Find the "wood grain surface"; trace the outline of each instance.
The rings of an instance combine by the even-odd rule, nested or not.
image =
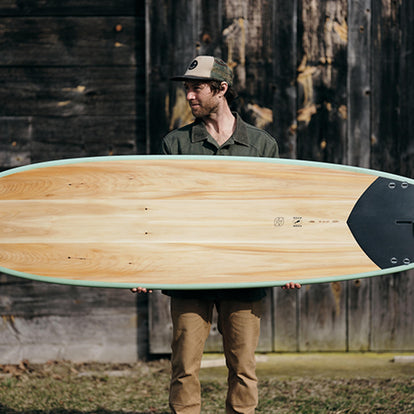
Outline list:
[[[14,271],[76,283],[140,285],[154,287],[158,285],[191,285],[216,287],[225,284],[255,284],[280,285],[292,280],[302,281],[371,272],[380,270],[364,253],[353,238],[346,221],[355,203],[365,190],[378,177],[360,172],[297,164],[245,161],[154,159],[121,159],[117,157],[113,160],[56,164],[20,171],[0,178],[0,266]]]

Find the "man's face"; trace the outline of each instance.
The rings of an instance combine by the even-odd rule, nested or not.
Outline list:
[[[186,98],[189,103],[191,110],[193,114],[196,118],[202,118],[208,116],[213,113],[217,111],[219,100],[215,94],[212,91],[209,84],[204,82],[198,81],[186,81],[184,85],[186,92]]]

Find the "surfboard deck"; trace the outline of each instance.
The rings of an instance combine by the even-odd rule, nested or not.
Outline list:
[[[258,158],[170,156],[121,156],[85,158],[42,163],[13,169],[0,174],[0,271],[21,277],[48,282],[86,286],[128,288],[140,286],[155,289],[206,289],[281,286],[290,281],[306,284],[354,279],[413,269],[414,255],[413,231],[414,181],[407,178],[359,168],[313,162]]]

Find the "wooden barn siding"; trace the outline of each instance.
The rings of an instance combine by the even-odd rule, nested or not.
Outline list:
[[[227,0],[221,1],[177,0],[175,10],[162,0],[152,0],[149,6],[150,83],[149,122],[152,150],[156,150],[166,131],[191,120],[180,85],[168,81],[169,77],[183,71],[185,65],[197,54],[217,54],[234,66],[237,86],[240,98],[236,107],[246,119],[267,130],[277,137],[282,157],[357,165],[410,176],[414,175],[412,134],[413,84],[410,80],[413,66],[413,2],[405,0],[293,0],[289,2],[282,0]],[[296,292],[287,292],[280,289],[269,290],[259,349],[265,351],[414,351],[414,277],[412,272],[376,278],[307,286]],[[166,321],[169,299],[157,293],[150,298],[150,351],[154,353],[168,353],[171,324]],[[221,351],[221,339],[215,324],[206,346],[207,351]],[[171,47],[166,50],[157,46],[168,40]],[[161,320],[153,315],[165,315]]]
[[[0,170],[47,160],[75,157],[146,153],[145,115],[145,10],[132,0],[101,0],[29,1],[8,0],[0,2]],[[58,359],[130,362],[147,355],[148,306],[146,296],[138,297],[125,290],[84,288],[40,283],[0,274],[0,363],[14,363],[26,358],[36,362]]]
[[[411,79],[414,66],[414,55],[413,51],[414,39],[414,2],[405,0],[395,1],[384,1],[372,3],[372,15],[371,94],[371,167],[412,177],[414,176],[413,130],[414,122],[412,114],[414,99],[414,85]],[[371,300],[372,324],[371,341],[375,350],[388,349],[407,349],[414,341],[414,279],[413,272],[394,275],[386,278],[376,278],[371,283]]]
[[[137,2],[129,0],[81,0],[20,2],[0,0],[0,35],[2,42],[0,61],[0,169],[51,159],[96,155],[146,153],[148,143],[152,153],[158,152],[160,140],[166,131],[188,121],[190,116],[182,89],[169,81],[169,76],[183,72],[183,66],[196,54],[220,54],[234,66],[240,97],[236,107],[248,121],[266,129],[278,138],[282,156],[365,166],[412,176],[413,85],[410,70],[413,66],[413,2],[400,0],[355,0],[351,1],[277,0],[177,0],[170,2],[155,0],[148,2],[146,31],[149,37],[144,39],[144,12]],[[39,361],[56,357],[81,360],[130,360],[147,354],[147,304],[145,295],[138,298],[124,291],[47,285],[2,275],[0,281],[0,356],[8,363],[27,356]],[[259,350],[263,351],[362,350],[413,350],[413,275],[398,274],[387,277],[305,287],[300,292],[286,292],[279,289],[269,290]],[[157,292],[152,296],[149,311],[151,353],[168,353],[170,329],[168,299]],[[206,351],[221,350],[220,337],[214,325]],[[147,67],[144,75],[144,41],[147,45]]]

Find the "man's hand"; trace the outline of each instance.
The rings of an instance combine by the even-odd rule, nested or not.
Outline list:
[[[283,289],[299,289],[301,288],[301,284],[292,282],[288,283],[281,288]]]
[[[152,293],[152,290],[149,290],[145,288],[139,287],[130,289],[132,291],[130,292],[137,293]]]

